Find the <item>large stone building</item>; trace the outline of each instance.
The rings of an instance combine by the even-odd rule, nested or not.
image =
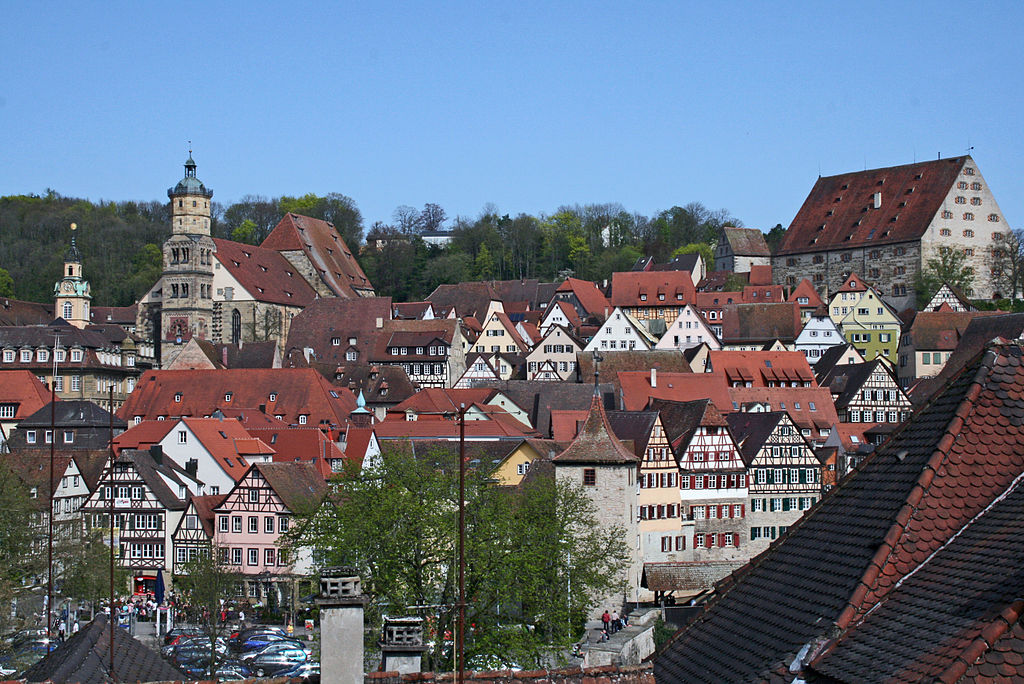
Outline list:
[[[192,337],[219,343],[233,343],[276,340],[284,353],[291,318],[319,297],[353,298],[374,295],[372,286],[334,226],[325,221],[287,213],[259,247],[211,237],[211,191],[196,177],[197,166],[190,155],[185,164],[185,175],[168,193],[171,203],[172,235],[163,245],[163,275],[139,302],[138,329],[161,344],[160,362],[166,366]]]
[[[985,299],[997,294],[991,282],[990,256],[994,234],[1011,230],[974,160],[969,156],[938,160],[819,178],[790,226],[772,259],[774,282],[792,287],[807,276],[827,300],[842,284],[848,275],[855,270],[872,283],[898,312],[914,304],[914,284],[917,274],[944,249],[963,251],[976,276],[969,296]]]

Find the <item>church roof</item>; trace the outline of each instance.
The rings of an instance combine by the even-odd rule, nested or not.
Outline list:
[[[261,247],[281,252],[302,250],[311,267],[324,284],[338,297],[354,298],[363,293],[372,294],[373,287],[347,245],[332,223],[288,212],[263,241]]]

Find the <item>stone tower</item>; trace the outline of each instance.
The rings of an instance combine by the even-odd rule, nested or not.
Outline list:
[[[55,285],[54,293],[55,301],[54,316],[62,318],[72,325],[83,330],[90,322],[90,285],[83,277],[81,254],[77,248],[75,237],[76,224],[71,223],[71,243],[65,254],[62,277]]]
[[[167,341],[186,341],[192,337],[209,339],[213,315],[212,289],[213,285],[213,254],[216,246],[211,236],[210,215],[210,202],[213,192],[196,177],[196,166],[190,151],[185,166],[185,177],[167,192],[171,203],[172,235],[163,245],[163,262],[161,318],[161,339]]]

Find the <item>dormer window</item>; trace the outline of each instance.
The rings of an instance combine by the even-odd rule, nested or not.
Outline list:
[[[334,346],[339,346],[341,341],[341,337],[332,337],[331,340],[331,345]]]
[[[71,362],[81,362],[83,357],[83,353],[81,349],[72,349],[71,352],[71,356],[70,358]]]
[[[269,401],[274,403],[277,399],[277,393],[273,392],[269,394]]]
[[[180,403],[183,397],[182,393],[179,392],[175,394],[174,399],[175,403]]]
[[[233,393],[229,392],[225,394],[224,399],[225,402],[230,402],[232,399]]]

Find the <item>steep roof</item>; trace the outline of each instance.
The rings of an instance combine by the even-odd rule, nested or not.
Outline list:
[[[491,387],[500,391],[529,415],[531,423],[542,437],[551,435],[551,409],[589,409],[593,392],[593,383],[552,382],[523,380],[484,382],[481,386]],[[607,383],[601,383],[600,390],[607,403],[613,401],[613,386]]]
[[[252,436],[238,420],[212,418],[186,418],[182,421],[193,433],[206,450],[211,454],[215,461],[236,483],[247,470],[247,466],[240,464],[253,457],[273,456],[275,450],[261,440]]]
[[[258,471],[290,511],[297,512],[308,510],[319,503],[327,492],[327,485],[321,472],[314,464],[293,462],[281,463],[259,463],[251,466]]]
[[[278,251],[217,238],[213,238],[216,245],[215,256],[221,264],[253,298],[259,301],[297,307],[305,307],[315,299],[316,293],[313,288],[287,259]]]
[[[0,298],[0,326],[35,326],[46,325],[54,320],[54,314],[53,303],[39,303],[6,298]]]
[[[771,252],[764,238],[764,233],[759,229],[725,226],[722,230],[722,237],[728,243],[733,254],[737,256],[770,256]]]
[[[726,419],[745,463],[749,465],[753,460],[765,442],[785,415],[785,411],[770,411],[766,412],[738,412],[727,414]]]
[[[214,534],[214,523],[215,519],[214,510],[222,504],[227,495],[217,495],[191,496],[190,500],[195,509],[200,522],[207,537],[212,539]]]
[[[36,414],[40,409],[50,403],[50,392],[46,387],[30,370],[1,370],[0,375],[0,396],[4,404],[16,404],[17,406],[14,418],[20,420]]]
[[[727,412],[732,410],[727,380],[723,373],[695,373],[657,372],[652,386],[651,372],[635,371],[619,371],[617,375],[622,397],[622,408],[626,410],[641,410],[647,407],[649,399],[663,399],[671,401],[683,402],[706,398],[710,398],[720,411]]]
[[[455,284],[439,284],[432,293],[425,298],[431,303],[435,310],[455,308],[457,315],[462,318],[471,316],[480,320],[485,316],[491,301],[500,301],[500,295],[489,282],[467,282]]]
[[[647,446],[653,428],[658,418],[657,411],[606,411],[608,422],[616,436],[622,441],[632,443],[634,452],[638,458],[642,458]]]
[[[263,241],[261,247],[282,252],[299,250],[303,252],[322,282],[338,297],[351,298],[365,294],[372,294],[373,287],[352,253],[332,223],[288,212]]]
[[[599,394],[594,392],[587,420],[580,432],[566,449],[551,460],[556,465],[594,464],[599,465],[628,465],[638,463],[638,458],[633,452],[626,448],[616,436],[610,426]]]
[[[110,630],[107,616],[101,613],[21,675],[27,682],[51,682],[55,684],[104,684],[112,680],[108,670],[110,661]],[[114,672],[117,681],[128,682],[183,681],[189,678],[165,661],[159,653],[149,648],[122,629],[116,627],[113,631],[114,651]]]
[[[496,393],[495,389],[488,387],[479,388],[454,389],[440,388],[425,388],[392,408],[390,412],[401,413],[408,411],[431,414],[448,413],[452,414],[458,412],[460,404],[464,404],[468,407],[476,403],[483,404],[490,400]]]
[[[590,315],[603,320],[606,315],[606,311],[610,311],[611,306],[608,300],[594,282],[570,277],[565,280],[557,287],[556,292],[573,292],[583,309]]]
[[[808,278],[803,278],[792,291],[787,301],[793,302],[797,302],[799,298],[805,297],[809,300],[807,304],[800,304],[801,307],[818,309],[817,308],[826,305]]]
[[[176,421],[172,420],[161,421],[153,419],[143,421],[130,427],[124,432],[114,438],[113,443],[116,451],[123,449],[136,449],[147,450],[152,446],[161,442],[176,425]]]
[[[654,349],[646,351],[631,350],[619,351],[602,350],[600,354],[601,360],[598,369],[602,380],[612,383],[619,391],[618,376],[619,371],[647,371],[654,368],[658,372],[687,373],[691,372],[691,367],[683,353],[676,349],[668,350],[659,350]],[[576,354],[579,377],[584,383],[593,379],[594,369],[594,352],[581,351]]]
[[[750,383],[754,386],[766,387],[772,385],[810,382],[812,386],[816,384],[815,377],[803,353],[792,351],[759,351],[753,352],[737,351],[713,350],[708,352],[708,365],[712,370],[724,373],[729,382]]]
[[[305,424],[318,425],[323,421],[336,426],[344,424],[355,405],[355,398],[348,389],[334,387],[317,371],[306,368],[289,369],[250,369],[147,371],[139,380],[135,389],[117,414],[126,418],[141,416],[145,419],[184,416],[208,416],[221,407],[256,408],[264,404],[268,413],[282,416],[287,423],[299,424],[299,416],[306,416]]]
[[[716,408],[713,402],[708,399],[701,399],[683,402],[652,398],[648,404],[648,410],[656,411],[660,414],[666,437],[675,450],[686,447],[697,428],[702,426],[715,427],[727,427],[728,425],[723,415]]]
[[[319,298],[293,317],[289,328],[286,349],[295,350],[313,349],[317,361],[339,365],[347,362],[346,353],[356,351],[356,363],[366,364],[380,343],[380,338],[386,336],[385,325],[391,318],[392,300],[388,297],[362,297],[354,299],[334,298]],[[350,344],[350,338],[355,338],[355,344]]]
[[[53,407],[54,419],[54,424],[61,427],[92,427],[107,428],[111,423],[110,413],[94,402],[83,400],[63,400],[55,402]],[[51,423],[51,405],[48,403],[32,414],[19,421],[18,427],[48,427]],[[114,428],[123,430],[128,427],[125,421],[115,417],[113,421]],[[8,401],[5,395],[0,395],[4,402]]]
[[[916,350],[935,350],[950,351],[956,348],[970,321],[979,316],[999,315],[1000,312],[987,311],[959,312],[951,310],[940,310],[938,311],[921,311],[916,314],[907,332]]]
[[[961,597],[961,584],[970,575],[968,590],[987,600],[989,620],[1007,606],[997,594],[979,591],[991,579],[983,576],[991,566],[974,548],[942,585],[924,583],[935,552],[953,548],[964,528],[1016,485],[1024,467],[1024,370],[1020,345],[995,346],[971,363],[854,473],[843,481],[777,543],[719,586],[719,598],[661,651],[655,662],[656,677],[663,680],[752,682],[768,680],[774,672],[790,681],[801,667],[789,668],[800,650],[805,662],[815,655],[815,646],[834,636],[854,627],[866,616],[884,615],[887,601],[904,600],[900,593],[918,581],[928,586],[878,632],[893,641],[887,648],[903,648],[910,638],[920,653],[942,653],[958,644],[920,637],[918,615],[937,623],[927,627],[930,633],[952,633],[948,610],[960,611],[968,619],[981,608],[968,606],[971,594]],[[996,543],[985,542],[993,553],[1002,554],[1009,539],[1001,532]],[[1019,512],[1012,512],[1014,540],[1021,538]],[[951,603],[948,609],[936,605],[940,597]],[[1015,569],[1011,581],[1020,582]]]
[[[610,303],[614,307],[639,307],[678,306],[695,301],[695,291],[690,274],[683,271],[613,272]]]
[[[836,408],[845,408],[855,399],[875,371],[879,369],[891,375],[889,365],[879,358],[870,361],[861,363],[835,365],[820,377],[820,383],[822,387],[828,387],[833,396]],[[897,384],[896,379],[892,377],[893,385]]]
[[[941,208],[942,203],[963,167],[972,158],[963,156],[945,159],[837,175],[818,178],[776,250],[776,256],[902,242],[919,239]],[[880,207],[875,209],[875,194],[880,192]]]

